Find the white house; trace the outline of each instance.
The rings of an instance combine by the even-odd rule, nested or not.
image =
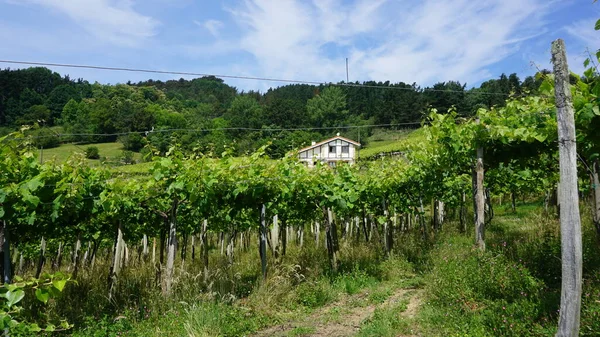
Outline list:
[[[337,163],[343,162],[351,164],[355,162],[358,149],[360,147],[360,143],[354,141],[340,136],[338,136],[316,143],[314,141],[312,145],[299,150],[299,160],[311,168],[319,161],[327,163],[334,168]]]

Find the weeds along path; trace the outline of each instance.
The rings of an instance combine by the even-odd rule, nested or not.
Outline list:
[[[268,328],[252,335],[256,337],[271,336],[295,336],[332,337],[353,336],[359,334],[361,327],[373,320],[376,310],[393,310],[398,313],[399,318],[409,320],[415,316],[421,301],[422,290],[411,288],[398,288],[393,290],[385,300],[374,303],[370,295],[370,291],[366,290],[354,295],[347,295],[340,300],[318,309],[312,313],[301,318]]]

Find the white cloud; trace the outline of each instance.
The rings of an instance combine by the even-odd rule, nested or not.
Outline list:
[[[600,48],[600,33],[594,29],[596,19],[585,19],[568,26],[564,28],[569,34],[581,42],[586,47],[593,51]]]
[[[355,0],[352,4],[338,0],[315,0],[311,3],[299,0],[244,0],[229,11],[242,32],[239,48],[253,55],[257,62],[256,72],[264,76],[324,81],[336,81],[345,79],[344,57],[349,57],[351,80],[386,80],[412,82],[423,84],[455,79],[472,83],[490,76],[490,66],[517,52],[523,42],[545,32],[543,18],[549,9],[548,3],[542,0],[496,0],[482,1],[456,0],[443,2],[432,0],[416,2],[410,0],[388,1]]]
[[[155,19],[141,14],[135,11],[131,0],[23,0],[17,3],[24,4],[32,4],[46,7],[65,15],[75,22],[90,34],[99,39],[122,46],[136,46],[140,45],[147,39],[154,36],[158,23]],[[15,3],[13,0],[8,2]]]
[[[219,38],[219,33],[220,31],[224,26],[223,22],[216,20],[211,19],[204,22],[194,21],[195,24],[208,30],[215,38]]]

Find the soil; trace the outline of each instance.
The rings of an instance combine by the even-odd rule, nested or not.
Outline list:
[[[268,328],[259,332],[254,335],[255,337],[280,336],[342,337],[355,335],[359,331],[361,324],[372,316],[377,308],[392,305],[408,299],[407,309],[401,313],[401,317],[410,318],[415,317],[421,302],[421,297],[422,291],[413,289],[398,289],[382,303],[378,304],[361,305],[355,306],[356,303],[360,303],[369,297],[367,291],[351,296],[347,296],[340,300],[323,307],[308,315],[299,319]]]

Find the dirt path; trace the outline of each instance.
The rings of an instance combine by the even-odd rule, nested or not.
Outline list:
[[[328,305],[300,319],[292,321],[263,330],[254,335],[255,337],[278,336],[295,336],[332,337],[353,336],[358,332],[362,323],[373,315],[376,309],[386,306],[391,306],[408,300],[407,309],[401,313],[401,316],[408,318],[414,317],[420,304],[421,291],[413,289],[398,289],[382,303],[378,304],[367,304],[369,294],[366,291],[352,296],[348,296],[339,301]]]

